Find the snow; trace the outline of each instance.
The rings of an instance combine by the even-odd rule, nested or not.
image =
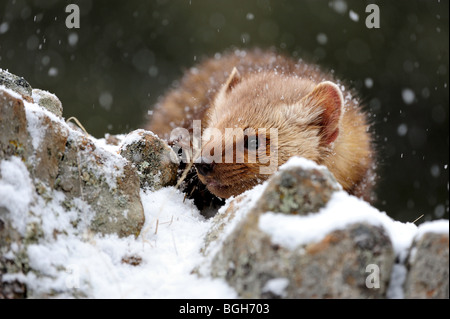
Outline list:
[[[21,235],[25,235],[27,223],[27,215],[30,203],[33,201],[33,192],[31,179],[28,171],[24,163],[17,157],[12,157],[8,160],[4,160],[0,161],[0,208],[3,207],[9,212],[16,229]]]
[[[49,67],[48,74],[50,77],[56,77],[59,73],[59,72],[58,68],[54,67],[51,67],[50,69]]]
[[[352,224],[362,222],[377,226],[384,226],[393,243],[394,249],[397,254],[403,254],[412,241],[416,230],[416,225],[409,223],[404,224],[393,220],[384,213],[380,212],[366,202],[348,194],[342,190],[334,193],[326,206],[316,213],[304,216],[288,215],[270,212],[267,212],[260,217],[259,224],[259,228],[272,237],[272,242],[280,245],[286,248],[293,250],[300,246],[313,242],[319,242],[329,233],[336,230],[343,229]]]
[[[39,278],[33,273],[29,273],[25,280],[29,288],[37,294],[52,291],[64,292],[59,297],[68,297],[71,290],[76,288],[76,294],[93,298],[204,298],[206,291],[208,298],[237,298],[236,294],[223,280],[199,277],[191,272],[202,259],[200,251],[204,236],[211,223],[204,219],[191,201],[184,201],[184,194],[171,187],[148,193],[141,191],[141,197],[145,212],[146,222],[139,237],[118,238],[114,235],[103,236],[86,233],[86,238],[72,235],[60,236],[58,240],[52,240],[27,247],[31,267],[44,276]],[[135,267],[123,261],[129,258],[140,261]]]
[[[353,10],[349,10],[349,16],[352,21],[357,22],[359,21],[359,15],[355,12]]]
[[[404,123],[400,124],[397,128],[397,134],[400,136],[405,136],[407,134],[408,130],[408,126]]]
[[[313,161],[301,157],[295,156],[290,158],[287,162],[279,167],[280,171],[298,167],[302,168],[306,170],[317,169],[322,170],[327,168],[323,165],[319,165]]]
[[[46,127],[42,125],[42,121],[40,115],[41,109],[31,108],[27,107],[26,110],[27,125],[27,129],[30,135],[33,147],[36,151],[39,147],[45,135]]]
[[[119,143],[118,145],[108,144],[107,141],[108,137],[109,139],[109,134],[105,134],[105,136],[104,138],[94,139],[96,146],[104,149],[111,153],[120,153],[120,145],[126,136],[127,135],[123,134],[114,135],[114,137],[118,139]]]
[[[286,295],[285,290],[289,284],[289,280],[286,278],[273,278],[275,279],[268,280],[262,290],[263,294],[265,292],[270,292],[278,296],[284,297]]]
[[[368,88],[372,88],[374,83],[373,79],[371,78],[366,78],[364,81],[365,86]]]
[[[408,88],[406,88],[402,90],[402,98],[404,103],[408,105],[412,104],[413,103],[415,99],[415,95],[414,91]]]
[[[327,44],[328,40],[328,38],[326,34],[324,33],[319,33],[318,35],[317,33],[316,39],[319,44],[323,45]]]
[[[69,45],[73,47],[77,45],[79,38],[77,33],[75,32],[71,32],[68,36],[68,41]]]
[[[150,134],[155,137],[157,137],[153,132],[144,130],[142,129],[138,129],[134,131],[133,131],[125,136],[125,137],[121,142],[120,149],[125,149],[126,147],[127,146],[135,143],[142,139],[142,134],[147,133],[145,134]]]
[[[403,299],[404,295],[403,286],[406,279],[407,273],[407,269],[405,265],[403,264],[394,264],[393,267],[390,279],[389,286],[387,290],[387,298],[392,299]]]
[[[22,96],[14,91],[8,88],[3,85],[0,84],[0,90],[4,91],[8,94],[12,96],[13,98],[22,99]],[[9,72],[7,71],[9,70],[0,68],[0,71],[2,71]]]
[[[219,239],[213,242],[205,249],[205,253],[208,262],[203,263],[199,268],[199,272],[204,275],[208,274],[209,268],[209,263],[212,259],[220,250],[225,240],[233,231],[236,227],[247,215],[252,207],[257,203],[264,190],[267,185],[267,182],[256,186],[252,189],[248,190],[242,194],[242,200],[238,202],[234,202],[234,197],[232,197],[226,201],[225,205],[220,208],[217,213],[218,216],[225,214],[232,202],[235,207],[235,217],[229,216],[222,220],[226,223]],[[209,232],[215,231],[215,229],[221,225],[217,224],[209,228]]]
[[[250,21],[254,19],[255,18],[254,14],[249,12],[248,14],[247,12],[246,19]]]
[[[0,34],[2,34],[6,33],[9,29],[9,24],[8,22],[4,22],[0,24]]]
[[[333,1],[329,3],[332,8],[338,13],[340,14],[344,14],[347,10],[348,6],[346,2],[347,1],[341,0],[333,0]]]
[[[448,234],[449,234],[449,220],[444,220],[440,219],[442,220],[437,220],[426,222],[420,225],[417,232],[416,237],[418,239],[419,239],[426,233]]]

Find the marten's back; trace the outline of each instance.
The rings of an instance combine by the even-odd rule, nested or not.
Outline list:
[[[304,78],[310,79],[314,82],[329,80],[333,81],[332,77],[328,74],[321,72],[317,66],[300,61],[296,63],[291,59],[271,51],[264,51],[260,50],[246,51],[237,50],[224,54],[217,54],[212,58],[204,61],[186,72],[180,82],[161,98],[153,110],[153,114],[146,128],[167,141],[173,128],[180,127],[192,130],[192,120],[203,120],[205,114],[219,89],[225,82],[234,66],[243,75],[254,72],[275,71],[287,75],[294,75]]]

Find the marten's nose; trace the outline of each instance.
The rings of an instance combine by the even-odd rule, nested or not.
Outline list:
[[[195,166],[199,174],[206,176],[208,174],[213,171],[213,170],[215,163],[213,162],[207,163],[209,162],[205,161],[203,157],[201,157],[196,161]]]

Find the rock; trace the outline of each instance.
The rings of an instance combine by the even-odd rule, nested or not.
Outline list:
[[[28,161],[31,165],[31,171],[33,176],[52,188],[58,175],[58,171],[65,152],[67,139],[71,133],[70,129],[56,117],[44,112],[39,106],[34,109],[27,109],[27,126],[31,139],[33,152]]]
[[[33,102],[32,95],[32,89],[30,85],[23,77],[19,77],[5,70],[0,69],[0,85],[4,85],[6,88],[10,89],[19,94],[26,100],[29,102]]]
[[[12,156],[17,156],[23,159],[29,158],[33,151],[31,144],[31,140],[27,128],[27,119],[23,102],[19,96],[13,96],[9,93],[0,89],[0,132],[1,130],[0,139],[0,159]]]
[[[121,140],[117,135],[112,135],[107,133],[106,135],[105,133],[105,143],[108,145],[118,146]]]
[[[33,89],[32,92],[32,97],[35,103],[36,103],[43,107],[54,114],[59,117],[62,117],[63,111],[62,103],[61,102],[56,95],[53,94],[47,91],[42,90],[38,89]]]
[[[97,147],[87,136],[75,134],[67,139],[55,182],[55,189],[59,189],[66,193],[69,199],[80,198],[88,203],[95,212],[95,216],[91,223],[91,230],[104,234],[115,233],[122,237],[139,234],[144,222],[144,215],[140,196],[139,179],[132,165],[117,154],[109,153]]]
[[[120,155],[134,164],[139,176],[141,188],[148,188],[152,190],[157,190],[166,186],[175,185],[177,178],[177,171],[179,163],[177,156],[167,144],[167,143],[149,131],[141,130],[136,130],[126,136],[120,148]]]
[[[340,187],[332,174],[328,170],[319,167],[307,170],[294,167],[283,170],[280,173],[273,176],[257,204],[257,209],[262,212],[267,211],[274,211],[286,214],[305,215],[309,213],[316,212],[326,204],[334,192],[339,190]]]
[[[449,237],[448,233],[437,233],[429,232],[424,234],[415,240],[411,249],[407,264],[408,271],[405,283],[405,298],[418,298],[449,299]]]
[[[2,133],[0,137],[0,161],[15,156],[20,157],[30,172],[37,194],[47,200],[52,200],[54,190],[62,190],[66,198],[67,206],[73,206],[73,199],[80,198],[88,204],[94,213],[91,226],[92,231],[107,234],[115,233],[121,236],[138,235],[144,222],[143,208],[140,199],[139,179],[132,165],[118,154],[108,152],[102,148],[97,148],[89,136],[82,134],[71,129],[59,118],[35,105],[31,105],[26,108],[20,96],[14,96],[10,91],[0,90],[0,128]]]
[[[17,299],[25,298],[27,290],[25,284],[16,279],[12,280],[7,280],[3,276],[12,273],[25,273],[28,269],[28,263],[25,251],[19,247],[23,247],[21,243],[22,239],[20,234],[12,227],[6,217],[7,212],[5,208],[0,206],[0,299]],[[11,251],[11,247],[15,248],[17,254],[11,255],[7,254]]]
[[[144,214],[140,197],[139,178],[132,164],[118,154],[96,146],[95,140],[88,135],[72,129],[60,118],[62,109],[57,98],[39,91],[34,96],[41,95],[39,103],[50,104],[51,112],[36,104],[25,104],[23,94],[29,94],[32,89],[24,91],[28,86],[14,88],[20,91],[20,95],[10,89],[12,85],[10,80],[7,89],[0,88],[0,294],[0,298],[13,298],[32,297],[33,293],[21,278],[31,272],[38,277],[43,275],[28,263],[28,246],[48,241],[56,241],[60,235],[69,233],[82,236],[88,231],[104,234],[116,234],[121,237],[135,236],[139,234],[144,223]]]
[[[331,196],[339,187],[329,173],[322,169],[305,169],[301,167],[290,167],[272,176],[256,203],[249,198],[255,195],[244,194],[232,202],[214,218],[211,230],[206,237],[203,252],[208,257],[211,253],[211,276],[223,278],[244,298],[384,298],[395,257],[390,239],[383,228],[362,222],[355,222],[340,230],[332,231],[318,241],[305,243],[294,247],[285,247],[275,242],[270,235],[262,230],[260,224],[261,217],[268,211],[280,216],[290,216],[294,218],[307,218],[299,216],[314,212],[325,205]],[[372,288],[371,282],[366,285],[370,272],[366,272],[368,265],[377,271],[375,281],[379,284],[379,288]],[[242,212],[242,207],[250,205],[246,212]],[[323,196],[320,189],[324,189]]]

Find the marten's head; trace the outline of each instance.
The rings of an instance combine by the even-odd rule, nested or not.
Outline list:
[[[343,100],[342,93],[336,85],[328,81],[315,85],[311,80],[269,72],[255,73],[242,77],[235,67],[217,95],[208,112],[206,125],[202,135],[202,146],[201,155],[194,160],[199,178],[214,195],[224,198],[237,195],[267,179],[279,166],[295,155],[304,157],[320,163],[332,150],[333,143],[339,135],[340,121],[343,110]]]

